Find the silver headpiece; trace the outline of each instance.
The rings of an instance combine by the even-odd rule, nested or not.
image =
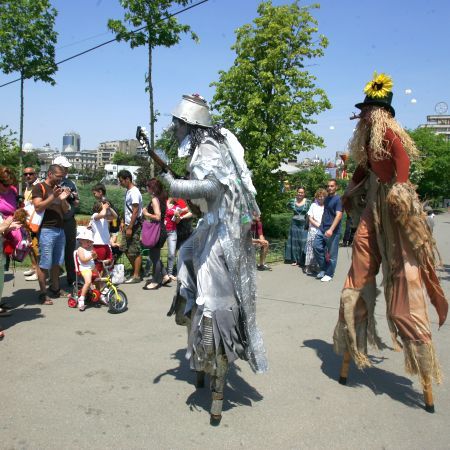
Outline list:
[[[172,113],[173,116],[189,124],[207,127],[212,127],[212,122],[211,117],[207,103],[202,97],[197,94],[191,95],[183,95],[181,102],[177,106]]]

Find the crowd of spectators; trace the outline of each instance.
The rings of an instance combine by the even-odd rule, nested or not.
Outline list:
[[[169,197],[160,181],[154,178],[146,182],[151,201],[144,206],[141,191],[134,185],[132,174],[125,169],[118,173],[119,185],[125,189],[122,218],[107,196],[106,187],[101,183],[92,187],[93,207],[87,232],[77,237],[75,214],[79,201],[76,184],[68,177],[69,162],[63,157],[58,157],[54,164],[50,166],[45,180],[40,181],[34,168],[28,166],[22,171],[25,189],[23,199],[18,197],[14,172],[4,167],[0,168],[0,234],[16,233],[23,226],[12,218],[18,207],[32,204],[38,213],[44,213],[39,233],[29,232],[31,268],[24,272],[26,281],[39,281],[39,301],[45,305],[51,305],[54,299],[61,295],[60,278],[64,265],[67,287],[71,287],[75,280],[74,251],[79,247],[77,254],[85,272],[83,276],[88,286],[92,280],[85,270],[93,269],[101,274],[102,266],[99,261],[114,261],[124,253],[131,264],[131,275],[125,280],[126,284],[143,283],[143,290],[155,290],[176,280],[176,252],[192,232],[192,215],[185,201],[181,199]],[[336,267],[341,229],[342,205],[340,198],[336,193],[338,183],[333,178],[327,182],[327,189],[318,189],[311,202],[304,187],[297,188],[295,197],[289,201],[288,208],[293,213],[284,255],[285,261],[302,268],[305,274],[314,276],[324,282],[331,281]],[[251,228],[253,244],[259,254],[257,269],[261,271],[272,270],[266,263],[269,247],[260,217],[254,217]],[[159,238],[150,246],[143,243],[141,237],[142,228],[145,221],[159,224],[160,229]],[[343,246],[351,245],[352,237],[351,219],[347,218]],[[147,256],[147,269],[151,269],[151,277],[143,281],[143,255]],[[9,257],[1,252],[1,269],[8,266]],[[167,266],[161,259],[161,250],[165,244],[167,248]],[[0,310],[0,316],[10,314],[3,306]],[[3,271],[0,275],[0,295],[3,285]],[[79,308],[84,311],[84,303]],[[85,295],[81,295],[82,304]]]
[[[50,165],[45,179],[40,181],[34,167],[24,167],[23,174],[24,196],[18,196],[18,182],[13,169],[0,166],[0,297],[3,291],[4,269],[8,269],[11,260],[22,261],[16,258],[19,242],[25,241],[31,267],[24,271],[25,281],[38,281],[39,289],[37,299],[43,305],[52,305],[54,300],[71,292],[76,279],[76,271],[84,279],[86,287],[79,297],[79,310],[85,310],[84,301],[87,289],[95,279],[97,273],[101,274],[104,262],[115,261],[124,253],[129,260],[132,268],[130,277],[124,283],[138,283],[142,281],[142,254],[146,252],[152,267],[152,275],[144,284],[143,289],[153,290],[176,280],[176,252],[192,231],[192,215],[183,199],[168,198],[160,181],[156,179],[148,180],[147,188],[152,200],[144,208],[141,192],[133,183],[132,174],[127,171],[121,171],[118,178],[120,185],[126,189],[124,200],[123,217],[119,216],[118,210],[107,197],[106,187],[100,183],[92,188],[93,200],[92,214],[88,226],[77,227],[75,215],[79,200],[76,184],[68,177],[69,161],[61,155]],[[144,221],[159,222],[161,232],[155,245],[147,246],[141,242],[141,229]],[[32,232],[30,211],[40,218],[38,229]],[[161,249],[167,241],[168,251],[167,268],[161,260]],[[0,308],[0,317],[11,315],[10,307],[2,302]],[[66,274],[64,290],[60,284],[64,270]],[[18,219],[17,211],[23,211],[22,220]],[[0,327],[0,340],[5,337]]]
[[[285,250],[285,261],[302,268],[305,274],[314,276],[322,282],[330,282],[333,278],[337,262],[343,211],[341,199],[336,193],[338,185],[336,179],[329,179],[327,185],[327,189],[318,189],[312,202],[307,198],[305,187],[297,187],[296,197],[288,202],[288,207],[293,213],[288,239]],[[348,231],[345,237],[344,245],[351,245],[352,235],[351,221],[347,219]]]

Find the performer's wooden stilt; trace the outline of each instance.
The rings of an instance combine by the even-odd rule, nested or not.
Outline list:
[[[430,413],[434,413],[435,411],[433,397],[432,386],[431,379],[427,378],[423,386],[423,390],[425,405],[425,410]]]
[[[210,424],[213,426],[217,426],[221,423],[222,415],[223,393],[219,392],[212,392],[212,401],[210,413]]]
[[[196,388],[204,388],[205,384],[205,372],[203,371],[197,371],[196,374]]]
[[[343,356],[343,359],[340,373],[339,382],[341,384],[346,386],[349,370],[350,361],[351,357],[349,352],[345,352]]]

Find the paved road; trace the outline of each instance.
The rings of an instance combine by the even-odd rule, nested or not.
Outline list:
[[[124,287],[130,298],[129,312],[113,316],[104,309],[90,309],[82,313],[68,308],[64,299],[46,307],[36,304],[35,286],[24,281],[21,273],[16,274],[15,283],[7,281],[4,294],[7,302],[15,307],[13,317],[0,319],[8,335],[0,345],[1,376],[0,383],[0,449],[41,449],[238,448],[287,448],[398,449],[449,448],[448,418],[450,414],[449,381],[435,388],[436,414],[430,415],[423,410],[420,384],[404,374],[402,354],[387,350],[374,356],[374,367],[364,372],[351,369],[348,387],[337,384],[340,359],[332,353],[331,338],[338,311],[339,294],[349,262],[350,250],[341,248],[337,273],[332,283],[324,284],[303,275],[298,269],[283,264],[275,265],[273,272],[258,272],[259,290],[258,320],[264,334],[271,370],[265,375],[254,375],[242,360],[232,367],[229,375],[222,423],[217,429],[209,426],[209,394],[207,389],[196,391],[184,354],[186,331],[165,316],[175,287],[167,287],[155,292],[142,291],[139,285]],[[440,272],[447,295],[450,299],[450,214],[444,214],[436,218],[435,232],[445,264],[444,270]],[[447,352],[450,328],[448,324],[437,330],[436,315],[432,310],[434,336],[444,373],[450,375],[450,360]],[[383,298],[377,306],[379,331],[387,343],[389,335],[383,313]]]

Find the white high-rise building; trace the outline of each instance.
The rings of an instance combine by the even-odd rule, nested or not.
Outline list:
[[[73,152],[80,152],[80,135],[77,133],[72,131],[64,134],[63,139],[62,152],[68,151]]]

